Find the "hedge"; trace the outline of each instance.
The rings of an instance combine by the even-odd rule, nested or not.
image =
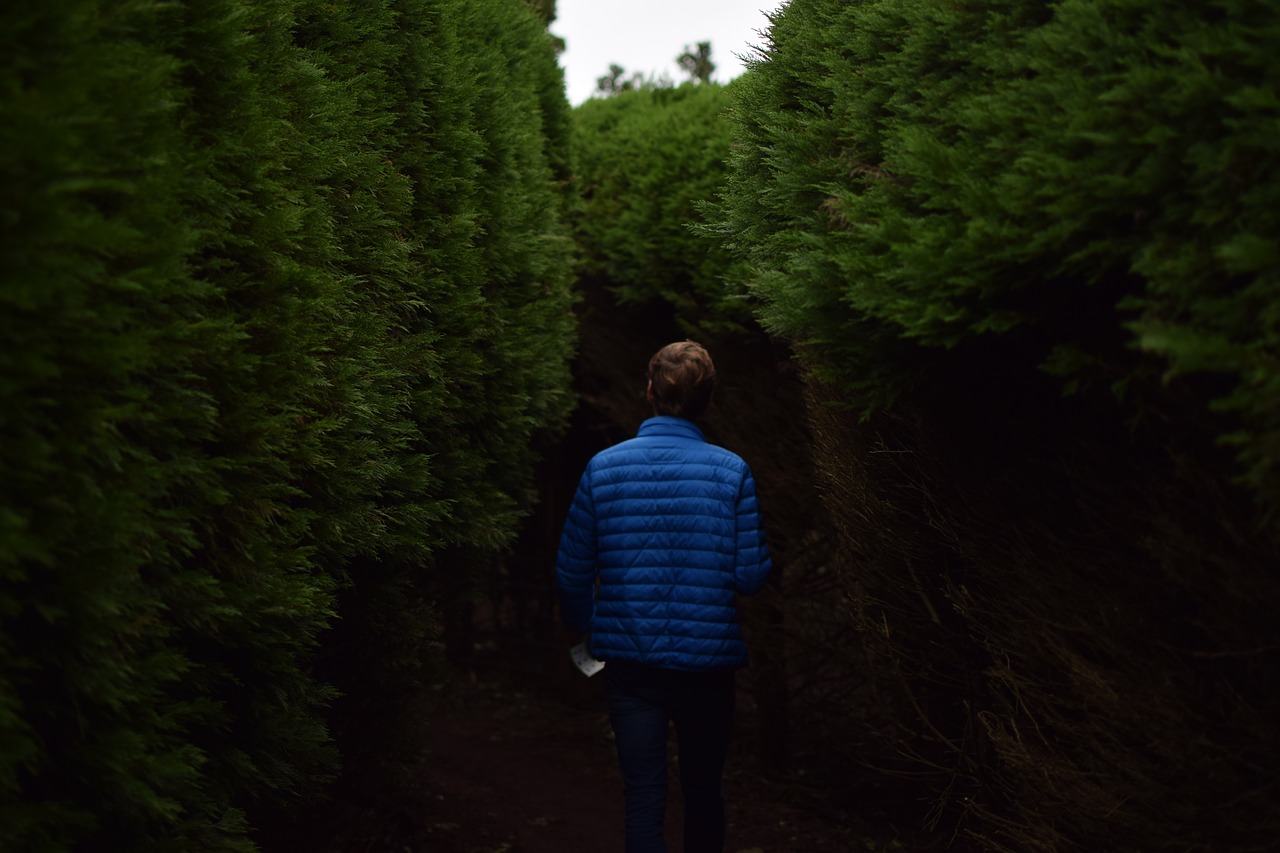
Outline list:
[[[808,379],[816,465],[837,532],[835,567],[865,654],[848,726],[828,741],[866,790],[892,788],[921,806],[915,820],[986,850],[1246,850],[1269,846],[1279,826],[1266,771],[1280,753],[1272,624],[1280,599],[1277,497],[1276,245],[1278,20],[1267,4],[1239,0],[1171,9],[1149,1],[1051,3],[793,0],[774,14],[762,51],[733,88],[734,145],[725,192],[710,225],[753,270],[750,286],[766,328],[795,342]]]
[[[1121,394],[1153,380],[1191,386],[1216,413],[1220,440],[1236,450],[1239,476],[1269,508],[1280,496],[1276,451],[1280,389],[1270,354],[1277,344],[1277,141],[1267,130],[1276,121],[1280,30],[1270,5],[1252,0],[1168,11],[1146,0],[1113,4],[994,2],[957,6],[912,0],[861,3],[798,2],[776,14],[764,52],[737,88],[737,152],[720,225],[762,271],[756,286],[769,327],[808,345],[827,378],[858,396],[868,410],[887,405],[956,350],[984,346],[995,338],[1022,347],[1070,391],[1096,385]]]
[[[572,222],[581,247],[580,273],[608,281],[608,291],[625,306],[668,304],[686,328],[738,326],[752,321],[742,298],[740,264],[721,246],[700,237],[695,228],[706,224],[699,208],[714,199],[724,179],[732,127],[725,114],[731,101],[726,87],[718,84],[686,83],[674,88],[647,86],[589,100],[574,109],[576,182],[580,202]]]
[[[0,220],[0,482],[0,838],[6,848],[56,850],[104,844],[122,849],[252,849],[245,814],[267,814],[319,793],[340,762],[325,721],[336,690],[314,668],[335,615],[352,624],[396,622],[396,613],[358,613],[355,602],[395,600],[371,591],[424,583],[442,542],[465,542],[489,551],[506,542],[526,494],[532,436],[561,422],[568,404],[566,357],[572,349],[564,210],[567,106],[551,40],[522,2],[395,0],[346,8],[302,0],[212,0],[195,4],[80,1],[0,11]],[[400,649],[368,678],[386,681],[423,666],[434,628],[405,619],[383,647]],[[502,77],[501,98],[473,84]],[[370,686],[347,673],[346,690]]]

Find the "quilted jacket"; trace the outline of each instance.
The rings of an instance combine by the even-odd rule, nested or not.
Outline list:
[[[660,668],[693,671],[736,669],[746,664],[747,656],[735,605],[736,594],[752,594],[762,587],[771,566],[760,521],[754,482],[747,464],[732,452],[708,443],[693,421],[659,415],[644,421],[636,437],[596,454],[584,471],[562,533],[556,571],[563,621],[572,632],[590,631],[590,650],[600,660],[629,661]]]

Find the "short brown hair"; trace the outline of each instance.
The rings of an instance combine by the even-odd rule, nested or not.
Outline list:
[[[648,378],[652,385],[652,402],[657,414],[686,418],[692,420],[699,417],[707,407],[711,399],[715,378],[715,368],[709,353],[700,345],[692,341],[683,341],[667,345],[654,354],[648,365]]]

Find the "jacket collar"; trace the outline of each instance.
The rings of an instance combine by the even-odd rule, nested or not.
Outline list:
[[[639,427],[638,436],[666,436],[686,438],[705,442],[706,440],[700,428],[692,421],[681,418],[669,416],[655,416],[645,420]]]

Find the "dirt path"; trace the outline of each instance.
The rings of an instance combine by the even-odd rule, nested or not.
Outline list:
[[[588,694],[582,701],[566,704],[480,684],[459,690],[459,698],[433,718],[429,753],[421,779],[420,808],[405,816],[416,838],[412,848],[439,853],[604,853],[622,850],[622,793],[602,700]],[[729,814],[727,850],[731,853],[839,853],[906,849],[897,842],[879,840],[797,803],[797,797],[758,778],[740,747],[730,758],[725,787]],[[667,822],[670,850],[679,851],[680,811],[674,778]]]
[[[424,828],[429,850],[444,853],[479,853],[560,851],[566,853],[610,850],[616,842],[621,784],[607,762],[610,746],[606,738],[607,720],[589,711],[554,705],[514,692],[467,690],[466,707],[448,709],[433,721],[430,751],[423,778],[427,798]]]

